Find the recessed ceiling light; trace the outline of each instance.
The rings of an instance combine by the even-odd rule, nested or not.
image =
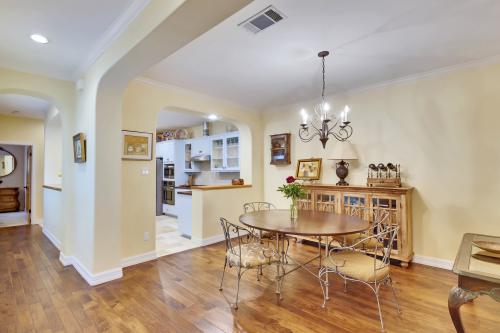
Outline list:
[[[210,114],[208,117],[209,120],[217,120],[218,118],[218,116],[214,114]]]
[[[30,37],[32,40],[38,43],[43,44],[47,44],[48,42],[48,38],[40,34],[32,34]]]

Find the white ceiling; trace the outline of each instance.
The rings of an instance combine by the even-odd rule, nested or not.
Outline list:
[[[51,104],[46,100],[34,97],[24,95],[12,94],[0,94],[0,114],[11,116],[26,117],[30,118],[43,119],[45,118],[46,113],[49,109]]]
[[[395,0],[361,1],[329,0],[257,0],[160,63],[151,68],[145,75],[150,78],[235,102],[242,105],[258,109],[272,106],[295,103],[320,96],[321,80],[321,65],[316,53],[322,50],[334,51],[327,59],[327,93],[340,92],[436,69],[470,62],[500,54],[500,0],[430,0],[408,1]],[[255,35],[236,25],[271,4],[288,17],[279,23]]]
[[[204,114],[196,112],[178,108],[168,108],[159,112],[157,122],[157,129],[166,129],[185,128],[197,126],[208,120]]]
[[[129,22],[124,16],[133,16],[133,12],[142,9],[142,5],[150,0],[52,0],[48,1],[32,0],[1,0],[0,5],[0,67],[3,67],[65,79],[75,79],[79,71],[92,63],[105,47]],[[44,45],[34,43],[29,37],[34,33],[41,33],[49,39],[49,43]]]

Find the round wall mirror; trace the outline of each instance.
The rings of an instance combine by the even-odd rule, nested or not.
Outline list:
[[[0,178],[3,177],[7,176],[14,172],[14,171],[16,167],[16,161],[15,156],[6,150],[0,147]]]

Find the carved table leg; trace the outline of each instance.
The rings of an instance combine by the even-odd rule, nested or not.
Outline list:
[[[477,292],[472,292],[464,290],[459,287],[453,287],[449,294],[448,303],[449,312],[451,317],[457,333],[464,333],[464,330],[460,315],[459,309],[463,304],[473,300],[479,295]]]

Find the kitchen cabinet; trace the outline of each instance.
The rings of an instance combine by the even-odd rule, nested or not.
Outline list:
[[[211,137],[211,171],[228,172],[238,172],[240,169],[240,155],[239,136],[239,132],[233,132]]]
[[[178,223],[179,231],[181,235],[185,237],[190,238],[192,234],[192,195],[184,194],[180,194],[177,192],[187,193],[186,189],[177,189],[176,192],[176,204]]]
[[[210,137],[206,136],[198,138],[196,138],[191,140],[191,151],[192,157],[194,156],[205,155],[209,155],[210,153]]]
[[[165,164],[170,163],[174,163],[175,156],[174,147],[175,143],[172,139],[172,141],[169,141],[157,142],[156,147],[156,157],[162,157],[163,159],[163,163]]]
[[[184,140],[183,143],[184,150],[183,148],[184,164],[184,172],[199,172],[199,168],[196,164],[192,159],[193,153],[193,142],[197,139],[191,139],[189,140]]]

